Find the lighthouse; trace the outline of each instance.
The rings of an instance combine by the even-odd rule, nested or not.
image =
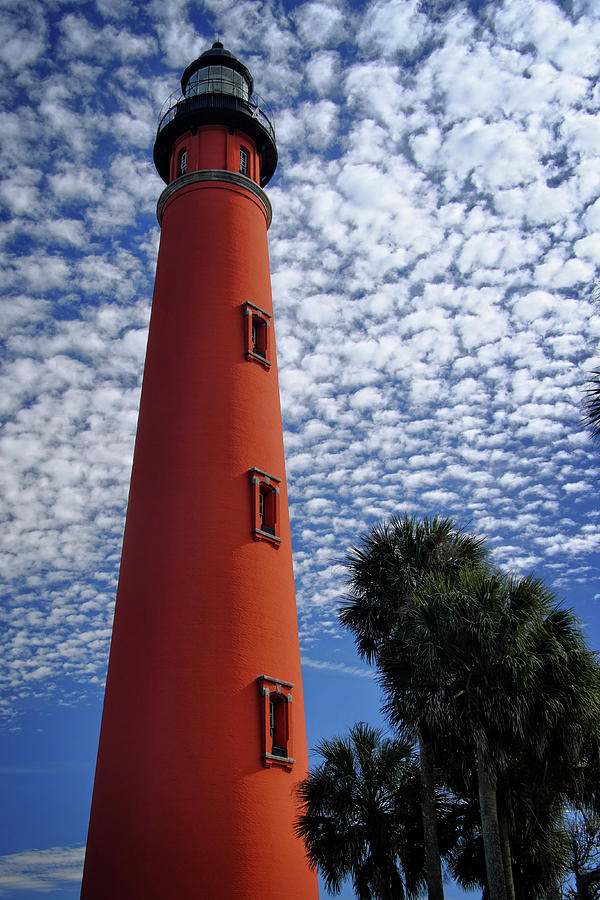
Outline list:
[[[297,814],[296,784],[307,774],[308,765],[267,239],[272,207],[264,190],[278,163],[272,122],[253,100],[253,78],[244,64],[217,42],[183,71],[180,96],[170,99],[160,120],[154,150],[155,166],[166,185],[157,206],[161,234],[100,737],[81,897],[87,900],[312,900],[317,897],[316,877],[292,828]]]

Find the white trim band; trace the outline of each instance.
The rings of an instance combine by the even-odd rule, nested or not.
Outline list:
[[[267,229],[270,225],[272,218],[272,207],[266,194],[258,184],[245,175],[227,170],[211,169],[187,173],[177,178],[164,189],[158,200],[156,213],[159,225],[161,225],[164,207],[167,201],[180,189],[199,182],[225,182],[243,188],[253,194],[263,205],[267,219]]]

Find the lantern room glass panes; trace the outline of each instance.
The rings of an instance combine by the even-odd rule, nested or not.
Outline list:
[[[241,74],[226,66],[209,66],[200,69],[192,75],[186,87],[186,96],[190,96],[207,93],[223,93],[232,95],[247,101],[249,97],[248,83]]]

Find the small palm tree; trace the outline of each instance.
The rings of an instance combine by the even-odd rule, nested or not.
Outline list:
[[[302,810],[295,827],[297,835],[304,840],[310,864],[320,872],[330,893],[338,894],[345,879],[351,877],[358,900],[400,900],[417,896],[423,884],[423,864],[422,831],[419,821],[419,787],[417,766],[411,746],[399,740],[384,739],[381,732],[360,722],[352,728],[347,738],[338,737],[322,741],[317,748],[324,761],[300,784],[298,791]]]

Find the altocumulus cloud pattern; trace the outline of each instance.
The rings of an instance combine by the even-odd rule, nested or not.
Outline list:
[[[216,33],[253,71],[275,121],[281,164],[268,192],[275,209],[270,244],[304,665],[364,675],[354,656],[335,657],[336,605],[344,588],[339,557],[367,526],[396,512],[451,515],[488,537],[496,562],[507,568],[542,573],[559,592],[575,588],[583,615],[590,615],[598,576],[598,452],[581,426],[582,389],[597,352],[600,322],[593,300],[600,254],[600,12],[596,3],[513,0],[497,3],[378,0],[366,4],[221,1],[136,4],[127,0],[71,3],[7,0],[0,15],[2,185],[0,230],[2,303],[2,478],[5,591],[2,638],[2,710],[9,719],[49,697],[73,705],[101,688],[105,670],[158,237],[154,208],[162,186],[150,159],[158,112],[186,64],[214,41]]]

